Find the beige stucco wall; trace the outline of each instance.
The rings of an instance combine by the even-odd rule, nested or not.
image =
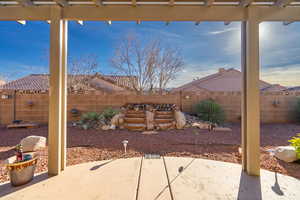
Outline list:
[[[193,112],[193,106],[201,100],[212,99],[221,104],[225,111],[227,120],[233,122],[239,122],[241,115],[241,94],[238,92],[212,92],[190,93],[179,93],[164,95],[139,95],[117,94],[107,94],[99,92],[91,92],[87,94],[69,94],[68,99],[68,121],[79,119],[74,117],[70,113],[71,109],[76,108],[82,112],[95,111],[99,112],[108,107],[118,108],[127,103],[173,103],[179,105],[184,112]],[[261,121],[266,123],[287,122],[293,122],[293,114],[297,99],[300,98],[300,92],[291,93],[279,92],[271,92],[261,94]],[[40,94],[41,93],[36,94],[16,93],[16,119],[32,122],[47,123],[48,119],[48,93]],[[0,124],[9,124],[13,119],[13,112],[14,102],[13,98],[5,99],[0,98]],[[0,92],[0,94],[8,94],[12,95],[14,93],[8,92]],[[33,102],[33,106],[29,106],[29,102]]]

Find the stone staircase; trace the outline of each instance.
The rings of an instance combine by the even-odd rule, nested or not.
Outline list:
[[[166,129],[173,128],[174,124],[174,120],[175,122],[173,111],[156,111],[154,116],[154,120],[157,127],[158,125],[159,129],[165,130]]]
[[[133,110],[127,110],[125,114],[124,123],[125,121],[124,127],[129,130],[141,131],[146,129],[146,115],[144,110],[137,110],[139,111]]]
[[[146,130],[147,129],[146,120],[146,112],[143,110],[137,110],[139,111],[133,110],[127,110],[125,114],[124,123],[125,121],[124,127],[129,130],[140,131]],[[164,130],[166,129],[173,128],[175,119],[174,118],[173,111],[155,111],[154,116],[155,127],[160,127],[158,128]]]

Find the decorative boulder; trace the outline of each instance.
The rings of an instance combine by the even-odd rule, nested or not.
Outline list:
[[[174,111],[174,116],[176,123],[176,128],[179,129],[183,129],[185,127],[186,123],[186,119],[184,114],[180,111],[176,111],[178,110]]]
[[[147,130],[153,130],[154,128],[154,113],[150,111],[146,111],[146,124]]]
[[[105,131],[112,129],[111,128],[111,126],[107,125],[104,125],[100,128]]]
[[[23,149],[24,152],[35,151],[39,150],[46,147],[46,137],[38,136],[29,136],[27,137],[22,139],[20,143],[22,145]]]
[[[210,129],[211,125],[207,123],[199,122],[194,122],[192,125],[192,127],[196,127],[200,129]]]
[[[281,160],[285,161],[286,162],[293,162],[297,160],[298,160],[296,153],[295,148],[291,146],[280,146],[276,148],[275,147],[274,156]]]
[[[118,127],[123,126],[124,123],[124,119],[125,115],[121,113],[117,114],[111,119],[111,125],[115,127]]]

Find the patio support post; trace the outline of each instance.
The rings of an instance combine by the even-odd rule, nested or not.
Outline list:
[[[241,40],[242,48],[242,72],[243,76],[242,99],[242,138],[243,160],[242,159],[243,170],[247,172],[247,174],[251,175],[260,176],[260,105],[259,100],[260,96],[259,81],[259,21],[255,17],[255,9],[248,8],[248,19],[242,22],[241,28],[242,30]]]
[[[67,53],[68,33],[68,22],[67,20],[63,20],[62,41],[62,69],[62,74],[61,78],[62,86],[61,102],[62,106],[61,121],[61,170],[64,170],[66,166],[66,158],[67,154],[66,150],[67,144],[67,93],[68,95],[67,86],[67,58],[68,53]]]
[[[63,73],[62,66],[63,62],[62,61],[63,27],[63,21],[61,18],[61,8],[58,6],[53,6],[51,9],[50,39],[50,67],[49,90],[49,114],[48,149],[48,175],[58,175],[61,170],[61,165],[62,145],[61,141],[62,133],[61,135],[62,129],[61,123],[62,119],[62,71]]]

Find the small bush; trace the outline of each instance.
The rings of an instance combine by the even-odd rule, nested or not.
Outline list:
[[[298,99],[295,110],[296,111],[295,115],[296,113],[296,118],[297,122],[299,122],[300,124],[300,99]]]
[[[119,113],[119,111],[111,108],[107,108],[101,113],[93,112],[89,112],[82,114],[81,119],[79,122],[79,125],[85,130],[93,128],[97,128],[103,125],[109,125],[111,120],[113,117],[115,115]]]
[[[294,147],[296,151],[297,155],[297,156],[300,160],[300,134],[298,134],[298,135],[294,137],[290,140],[289,141],[290,145]]]
[[[224,111],[220,105],[216,103],[212,100],[205,100],[195,105],[195,109],[196,113],[201,120],[207,121],[211,123],[221,124],[224,123],[225,119],[225,115]]]
[[[79,122],[79,123],[83,129],[88,130],[86,129],[95,128],[101,123],[102,120],[103,122],[103,117],[100,113],[94,112],[89,112],[82,114],[81,119]]]
[[[81,116],[81,120],[86,121],[99,121],[97,120],[101,119],[101,114],[96,112],[89,112],[85,113]]]
[[[114,116],[119,113],[119,111],[112,108],[108,108],[104,110],[101,114],[105,121],[106,121],[110,122],[113,117]]]

